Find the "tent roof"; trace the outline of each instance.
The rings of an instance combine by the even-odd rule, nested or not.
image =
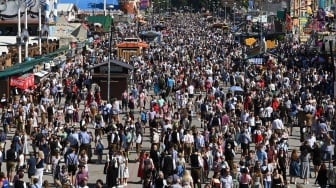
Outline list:
[[[34,59],[29,61],[22,62],[21,64],[16,64],[0,72],[0,78],[2,78],[12,76],[18,74],[23,74],[29,71],[34,68],[34,66],[39,64],[45,61],[49,61],[53,59],[54,57],[63,52],[68,50],[68,47],[61,47],[61,48],[55,51],[39,58]]]
[[[110,28],[110,27],[113,22],[112,18],[110,16],[106,16],[99,15],[95,16],[89,16],[88,19],[88,23],[92,24],[96,23],[100,23],[102,26],[105,32],[109,32]]]
[[[137,48],[141,47],[144,48],[148,48],[148,44],[143,42],[124,42],[117,44],[117,47],[120,48]]]
[[[133,70],[134,68],[133,66],[127,63],[121,62],[123,61],[114,60],[110,60],[111,64],[117,65],[122,67],[125,68],[130,69],[128,70]],[[109,63],[107,62],[103,62],[103,63],[96,64],[93,66],[89,68],[92,69],[105,65],[106,65]]]

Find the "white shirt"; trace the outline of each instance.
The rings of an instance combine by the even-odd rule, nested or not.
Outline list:
[[[194,86],[192,85],[191,84],[188,88],[188,94],[194,94]]]
[[[221,180],[222,187],[220,188],[232,188],[233,186],[233,180],[231,175],[229,175],[225,177],[221,177],[220,182]]]
[[[136,143],[139,144],[141,143],[142,139],[142,138],[141,134],[139,134],[136,139]]]
[[[265,108],[265,113],[266,111],[265,116],[265,117],[269,118],[269,116],[270,118],[273,112],[273,108],[270,106],[269,106]]]
[[[194,143],[194,139],[192,135],[190,134],[186,134],[184,137],[184,141],[183,139],[184,143],[186,143],[190,144]]]
[[[278,119],[274,119],[276,120],[273,120],[272,125],[272,130],[278,129],[282,129],[280,130],[284,129],[284,126],[282,120]]]
[[[313,148],[313,146],[316,141],[316,137],[314,136],[310,136],[307,140],[307,141],[311,148],[312,146]]]

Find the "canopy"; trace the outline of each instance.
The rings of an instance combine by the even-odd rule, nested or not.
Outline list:
[[[162,35],[158,32],[154,31],[150,30],[152,31],[145,31],[140,33],[141,36],[148,37],[156,37]]]
[[[148,48],[148,44],[144,42],[125,42],[117,44],[117,47],[120,48],[141,48],[139,47],[144,48]]]
[[[14,65],[8,68],[3,71],[0,71],[0,78],[5,78],[13,75],[22,74],[27,72],[33,69],[35,65],[42,64],[40,63],[46,62],[51,60],[56,56],[62,53],[63,53],[67,52],[69,48],[68,46],[64,46],[54,52],[48,54],[38,58],[20,63]]]
[[[253,45],[254,43],[255,45],[256,39],[252,37],[250,38],[245,39],[245,44],[249,46]]]
[[[229,88],[229,91],[236,92],[243,92],[244,90],[239,86],[233,86]]]
[[[34,73],[34,75],[41,78],[48,74],[49,72],[41,70],[42,71]]]
[[[96,25],[100,24],[102,27],[104,31],[105,32],[109,32],[111,24],[113,24],[113,20],[112,20],[111,16],[108,16],[98,15],[96,16],[89,16],[88,19],[87,17],[88,23],[92,24],[96,24]]]
[[[25,90],[29,88],[29,87],[33,87],[34,85],[34,74],[26,74],[24,75],[23,75],[19,77],[11,77],[10,80],[10,86],[12,87],[16,87],[20,89]]]

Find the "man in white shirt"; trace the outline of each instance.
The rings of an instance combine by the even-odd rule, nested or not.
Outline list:
[[[191,136],[191,132],[192,131],[188,130],[186,135],[185,135],[183,139],[184,145],[184,149],[185,147],[184,152],[185,150],[186,161],[189,162],[189,157],[192,151],[193,146],[194,142],[194,138],[192,134]]]
[[[224,174],[221,178],[220,180],[222,185],[222,188],[233,188],[233,180],[231,175],[230,174],[230,169],[222,169],[224,170]]]
[[[271,120],[271,118],[273,111],[272,105],[271,107],[270,105],[268,106],[264,109],[265,111],[265,112],[266,125],[270,125],[269,124]]]
[[[194,87],[192,83],[191,85],[189,85],[187,89],[188,91],[188,96],[189,98],[193,98],[194,96]]]
[[[281,134],[284,129],[284,127],[283,123],[278,114],[276,115],[276,119],[273,120],[272,125],[272,131],[276,132],[277,134]]]

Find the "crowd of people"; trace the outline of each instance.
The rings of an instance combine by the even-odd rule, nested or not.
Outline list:
[[[89,68],[93,64],[107,60],[108,52],[100,49],[106,46],[107,40],[98,40],[92,48],[97,57],[94,63],[89,58],[92,54],[79,54],[37,85],[34,92],[25,91],[19,92],[15,91],[11,97],[4,95],[1,99],[2,116],[1,120],[3,128],[0,132],[0,165],[6,159],[6,174],[0,173],[2,187],[13,186],[19,188],[29,186],[36,188],[48,187],[49,183],[43,180],[45,173],[51,173],[55,187],[88,187],[89,177],[89,163],[105,163],[103,174],[106,174],[106,180],[97,179],[95,187],[106,185],[111,188],[119,185],[127,186],[130,173],[128,169],[130,152],[134,150],[139,167],[137,174],[141,181],[143,187],[169,188],[200,188],[202,183],[207,187],[222,188],[251,187],[278,188],[294,184],[318,183],[322,188],[328,185],[335,186],[336,168],[333,167],[334,147],[335,102],[333,96],[333,84],[334,76],[327,60],[322,62],[319,54],[310,52],[308,47],[289,40],[279,41],[276,47],[260,55],[263,64],[255,64],[246,60],[246,54],[249,49],[235,34],[217,28],[201,13],[178,13],[172,15],[164,22],[166,35],[157,43],[151,43],[141,56],[134,60],[133,84],[128,91],[120,92],[120,100],[102,101],[100,95],[101,89],[96,83],[92,83],[92,73]],[[300,127],[300,149],[295,148],[289,151],[290,140],[293,139],[293,127]],[[149,135],[150,141],[150,149],[146,150],[144,138]],[[129,34],[135,34],[136,29],[125,28]],[[26,171],[30,181],[26,184],[23,180]],[[316,182],[308,182],[311,177],[316,178]]]

